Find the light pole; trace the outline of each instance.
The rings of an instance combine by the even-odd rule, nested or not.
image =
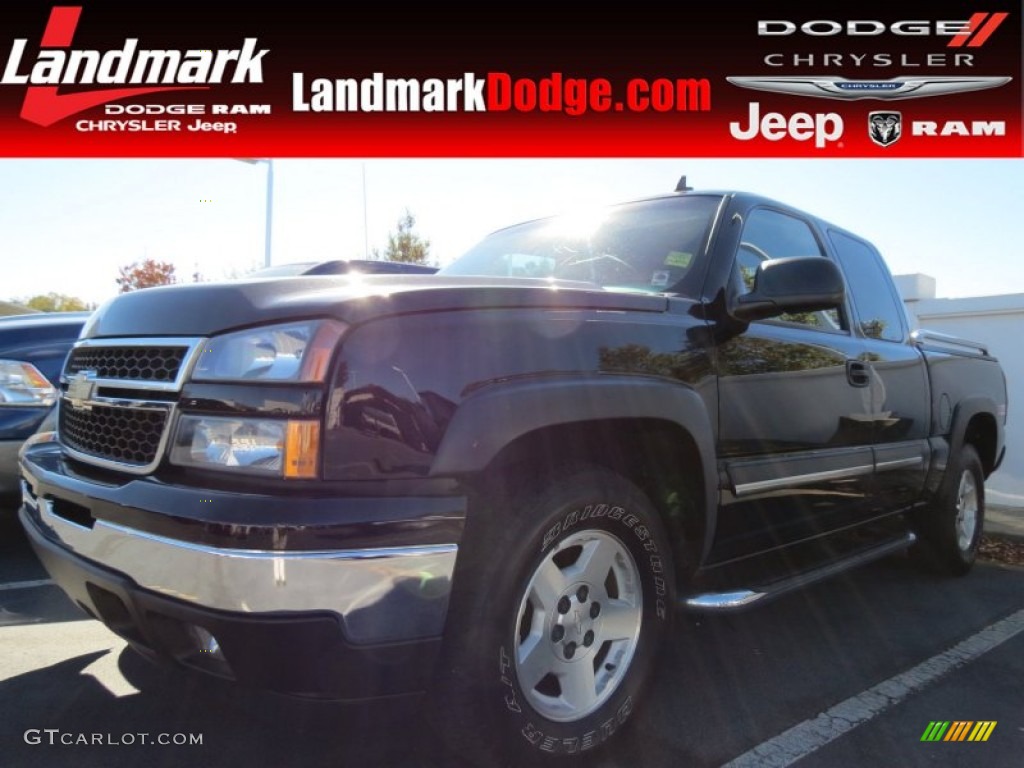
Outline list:
[[[366,179],[366,166],[364,161],[362,164],[362,194],[363,198],[364,228],[364,259],[369,259],[368,239],[367,206]]]
[[[267,168],[266,187],[265,235],[265,262],[264,266],[268,268],[271,264],[272,223],[273,205],[273,163],[272,159],[254,159],[236,158],[242,162],[255,165],[260,164],[266,164]]]

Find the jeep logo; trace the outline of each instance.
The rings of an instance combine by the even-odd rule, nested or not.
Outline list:
[[[745,127],[738,122],[730,122],[730,133],[736,139],[743,141],[751,140],[759,135],[770,141],[778,141],[788,137],[798,141],[808,141],[813,139],[815,147],[822,148],[828,143],[836,141],[843,136],[844,124],[841,115],[833,112],[812,114],[798,111],[788,118],[780,113],[770,112],[760,115],[760,103],[754,102],[749,105],[748,123]]]

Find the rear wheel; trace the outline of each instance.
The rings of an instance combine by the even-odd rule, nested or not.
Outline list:
[[[483,764],[501,764],[510,759],[527,762],[578,756],[607,741],[626,721],[639,701],[670,621],[673,596],[670,550],[658,516],[645,497],[622,477],[603,469],[585,469],[548,483],[540,491],[505,499],[472,517],[460,556],[437,690],[442,705],[434,715],[450,748]]]
[[[966,574],[974,564],[983,531],[985,505],[983,468],[975,448],[965,444],[947,467],[947,475],[935,506],[929,510],[919,526],[919,532],[937,567],[947,574],[957,576]]]

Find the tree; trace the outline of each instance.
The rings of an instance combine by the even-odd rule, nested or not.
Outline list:
[[[219,278],[212,278],[215,280],[239,280],[249,277],[255,272],[264,266],[262,260],[251,260],[248,264],[240,265],[236,262],[229,267],[223,270]]]
[[[0,301],[0,316],[17,315],[25,314],[31,311],[28,308],[16,302]]]
[[[53,292],[43,295],[37,295],[24,302],[27,307],[46,312],[59,312],[82,311],[94,308],[79,298]]]
[[[373,253],[375,258],[398,262],[424,264],[428,263],[429,250],[430,242],[422,238],[412,231],[415,224],[415,217],[406,209],[404,215],[398,219],[397,231],[389,234],[387,247],[382,255],[376,248]]]
[[[135,262],[119,269],[120,275],[116,280],[122,294],[135,290],[176,283],[175,266],[167,262],[160,262],[148,258],[140,262]]]

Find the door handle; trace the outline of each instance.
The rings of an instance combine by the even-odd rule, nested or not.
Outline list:
[[[846,373],[849,384],[854,387],[865,387],[869,386],[871,377],[870,367],[867,363],[856,360],[846,360]]]

